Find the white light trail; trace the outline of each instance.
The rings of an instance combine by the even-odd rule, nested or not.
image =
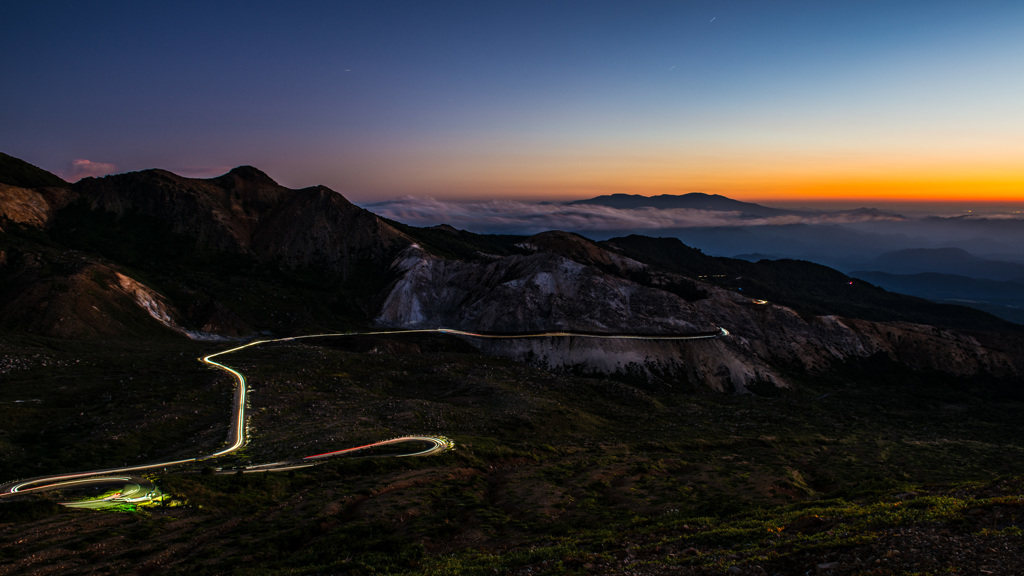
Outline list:
[[[237,399],[229,436],[230,445],[220,451],[204,456],[172,461],[27,479],[8,483],[0,487],[0,497],[21,492],[50,489],[69,483],[99,482],[105,479],[94,477],[106,475],[168,467],[217,458],[235,452],[244,445],[246,440],[245,409],[247,402],[247,383],[244,375],[228,366],[211,359],[267,343],[289,342],[302,339],[350,336],[390,335],[422,333],[437,333],[477,338],[504,339],[558,337],[652,340],[691,340],[717,338],[731,335],[726,329],[719,327],[718,331],[676,335],[622,334],[598,334],[561,331],[521,334],[482,334],[447,328],[397,330],[316,334],[256,341],[202,357],[202,362],[229,373],[236,381]],[[424,436],[405,436],[360,446],[304,457],[303,461],[325,458],[353,452],[377,446],[413,441],[420,441],[432,444],[430,448],[416,453],[395,455],[399,457],[423,456],[445,451],[454,447],[454,442],[444,437]],[[250,467],[249,472],[294,469],[308,467],[312,464],[297,464],[282,461],[279,468],[270,468],[276,464],[267,464]]]

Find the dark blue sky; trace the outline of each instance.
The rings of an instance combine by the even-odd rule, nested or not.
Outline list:
[[[1021,199],[1024,170],[1024,8],[1021,2],[759,1],[593,2],[174,2],[29,2],[0,4],[4,88],[0,93],[0,150],[66,176],[160,167],[191,175],[212,176],[240,164],[255,164],[289,187],[325,184],[363,202],[409,195],[487,198],[567,198],[609,193],[718,192],[742,199],[855,197],[948,199],[968,194],[1007,199]]]

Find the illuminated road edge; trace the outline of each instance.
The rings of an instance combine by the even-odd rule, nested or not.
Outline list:
[[[255,341],[203,357],[200,361],[232,375],[236,382],[236,402],[229,431],[227,447],[209,455],[179,460],[18,480],[0,485],[0,497],[32,491],[41,491],[88,483],[98,484],[131,479],[108,477],[114,475],[169,467],[212,459],[227,455],[241,448],[246,442],[245,430],[246,380],[243,374],[228,366],[211,359],[263,344],[318,338],[424,333],[440,333],[475,338],[500,339],[552,337],[573,337],[615,339],[661,340],[692,340],[717,338],[731,335],[725,328],[719,328],[715,331],[676,335],[638,334],[608,334],[560,331],[529,333],[499,334],[474,333],[453,329],[437,328],[318,334]],[[293,470],[313,466],[319,460],[385,445],[407,442],[424,442],[432,446],[420,452],[392,455],[396,457],[425,456],[440,453],[454,448],[454,441],[440,436],[403,436],[360,446],[309,456],[300,459],[252,466],[240,469],[243,473]],[[146,500],[115,497],[104,500],[114,502],[136,502]]]

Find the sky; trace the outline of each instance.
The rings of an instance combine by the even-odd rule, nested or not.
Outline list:
[[[0,3],[3,88],[0,92],[0,150],[70,179],[159,167],[187,176],[211,177],[243,164],[256,166],[289,188],[325,184],[359,204],[414,197],[447,201],[568,200],[607,194],[715,193],[746,201],[796,203],[930,200],[1024,203],[1024,3],[1017,1],[726,1],[523,1],[167,2],[41,1]]]

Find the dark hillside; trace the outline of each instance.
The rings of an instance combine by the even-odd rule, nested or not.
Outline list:
[[[70,185],[59,177],[51,173],[19,159],[0,152],[0,183],[26,188],[63,187]]]
[[[367,211],[351,204],[343,196],[322,186],[290,191],[255,168],[243,166],[212,180],[186,178],[159,169],[82,180],[59,189],[7,187],[10,197],[23,200],[0,234],[0,289],[6,300],[0,308],[0,325],[10,329],[68,337],[98,328],[99,334],[148,335],[147,330],[138,330],[138,320],[164,331],[141,305],[124,299],[124,288],[92,284],[95,267],[126,275],[160,295],[171,317],[188,329],[219,332],[231,336],[266,330],[279,332],[365,321],[372,317],[390,277],[387,270],[396,253],[413,241]],[[0,180],[25,184],[52,183],[45,172],[6,156],[0,170]],[[34,314],[24,306],[39,306],[52,299],[51,314]],[[118,318],[95,319],[100,310],[115,311]],[[60,201],[47,200],[46,193]],[[142,315],[135,319],[130,309]]]
[[[762,260],[757,262],[709,256],[673,238],[653,238],[633,235],[606,241],[602,244],[638,261],[717,285],[736,289],[753,298],[762,299],[786,306],[808,315],[834,315],[876,321],[903,321],[959,329],[1022,332],[1024,327],[968,307],[933,303],[923,299],[890,292],[822,265],[796,260]]]
[[[417,227],[382,218],[384,222],[412,238],[429,252],[441,257],[464,260],[473,258],[482,254],[489,254],[503,256],[527,252],[515,245],[525,240],[525,236],[513,235],[477,234],[445,225],[429,227]]]
[[[1024,264],[980,258],[960,248],[938,248],[934,249],[908,249],[885,253],[862,265],[862,269],[897,274],[939,273],[959,275],[971,278],[1008,281],[1024,278]]]
[[[1020,324],[1024,324],[1024,281],[1000,281],[949,274],[931,273],[909,274],[895,274],[873,271],[851,271],[849,274],[896,292],[914,295],[940,302],[947,301],[954,303],[968,303],[971,307],[984,310],[1002,318]]]

